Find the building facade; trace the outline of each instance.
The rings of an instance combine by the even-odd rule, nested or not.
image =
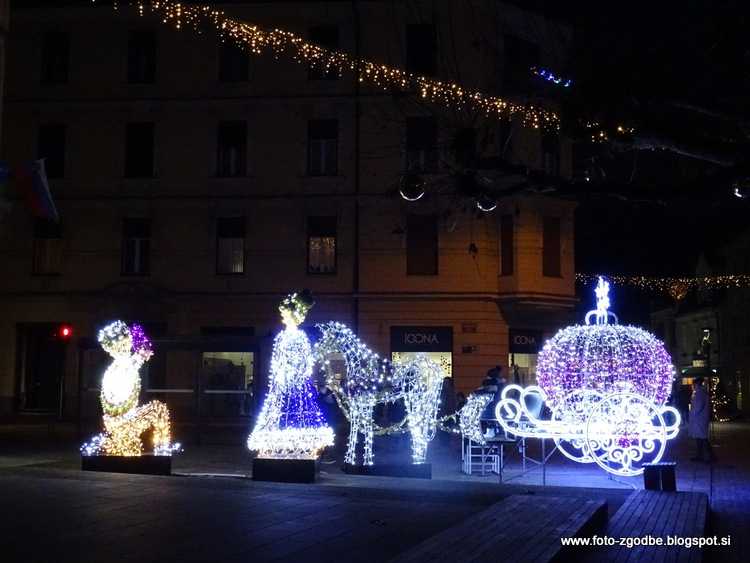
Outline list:
[[[54,209],[26,205],[19,181],[9,187],[10,212],[0,221],[0,415],[47,412],[96,426],[100,376],[108,360],[96,341],[97,330],[114,319],[142,324],[156,351],[144,371],[144,395],[165,399],[178,423],[195,426],[204,437],[210,426],[239,424],[251,416],[266,387],[272,337],[281,327],[277,303],[287,293],[309,288],[317,299],[305,325],[314,340],[316,323],[335,319],[349,325],[374,351],[389,358],[429,353],[442,363],[456,390],[473,391],[489,368],[499,363],[523,382],[533,381],[535,353],[544,338],[564,325],[574,300],[573,202],[545,196],[542,183],[569,175],[569,147],[550,121],[538,89],[531,69],[561,65],[568,31],[563,26],[498,2],[423,1],[299,2],[235,2],[217,5],[223,16],[202,20],[187,9],[176,15],[174,2],[144,3],[143,9],[99,3],[13,2],[7,43],[6,87],[2,136],[3,160],[12,168],[42,159]],[[511,113],[476,106],[468,92],[476,91],[493,100],[512,100]],[[544,180],[529,182],[530,170]]]

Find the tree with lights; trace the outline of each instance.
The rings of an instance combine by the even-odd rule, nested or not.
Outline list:
[[[309,339],[299,326],[315,303],[309,290],[288,295],[279,305],[282,321],[286,327],[274,340],[273,353],[271,361],[271,378],[269,390],[258,418],[258,423],[248,439],[248,449],[258,451],[258,457],[276,459],[316,459],[323,447],[333,445],[333,433],[317,401],[317,394],[312,378],[314,360]]]

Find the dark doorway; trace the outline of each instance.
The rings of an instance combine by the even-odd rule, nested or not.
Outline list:
[[[17,325],[17,342],[19,406],[19,412],[61,412],[62,385],[64,384],[64,372],[67,337],[59,331],[65,325],[61,323],[31,323]]]

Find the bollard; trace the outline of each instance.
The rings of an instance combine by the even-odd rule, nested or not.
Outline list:
[[[676,491],[675,462],[660,462],[658,463],[648,463],[644,464],[644,488],[648,490]]]

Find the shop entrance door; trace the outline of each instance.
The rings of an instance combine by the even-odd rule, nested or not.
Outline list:
[[[62,413],[63,381],[67,340],[59,334],[60,323],[31,323],[17,325],[17,342],[19,406],[19,412],[32,413]]]

